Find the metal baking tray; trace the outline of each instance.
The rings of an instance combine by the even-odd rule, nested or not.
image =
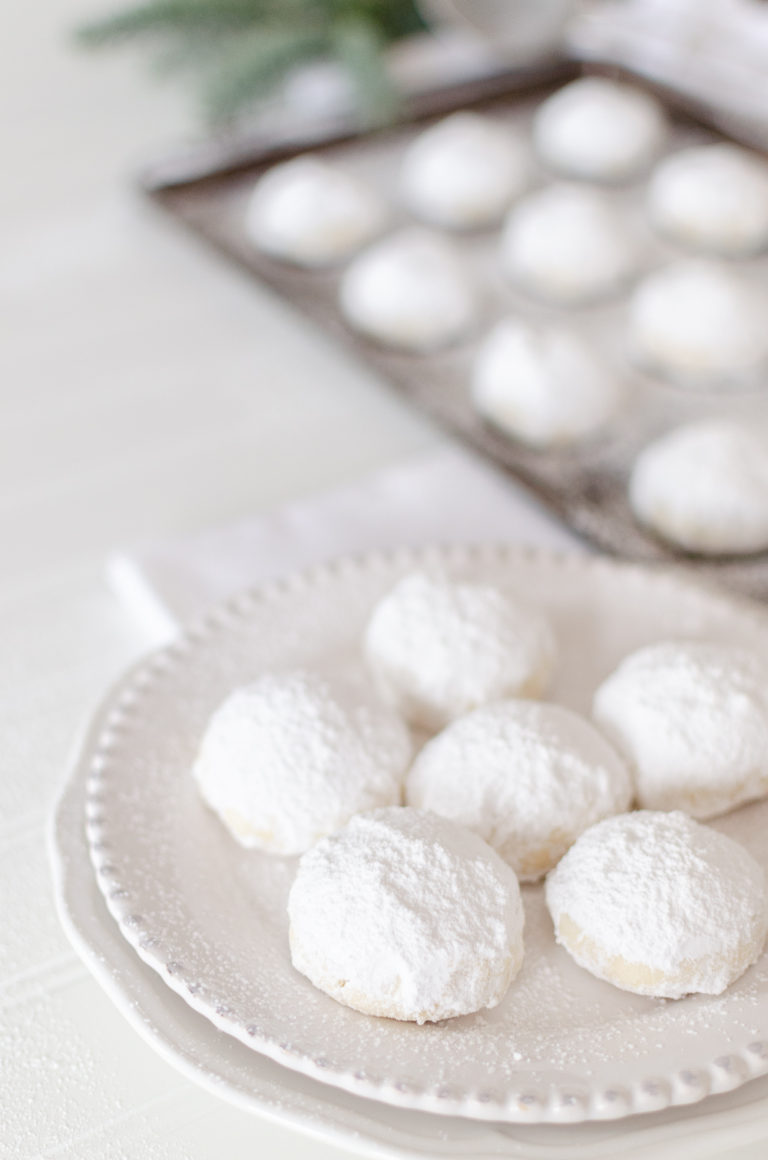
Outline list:
[[[623,342],[623,314],[627,291],[591,306],[551,307],[527,297],[509,285],[498,268],[498,230],[451,235],[484,286],[484,324],[466,341],[438,354],[414,355],[385,350],[347,328],[337,308],[337,290],[344,266],[330,271],[307,271],[288,266],[261,254],[247,238],[243,223],[246,203],[257,177],[277,161],[308,150],[325,155],[372,183],[392,201],[394,227],[411,219],[397,204],[395,189],[399,160],[406,145],[432,121],[458,108],[471,107],[526,131],[534,110],[548,94],[583,71],[571,62],[557,61],[432,93],[413,103],[407,119],[395,128],[359,135],[341,125],[311,140],[262,139],[217,145],[167,161],[143,176],[144,189],[165,209],[281,295],[381,375],[413,403],[527,485],[573,529],[607,552],[636,560],[684,563],[702,575],[743,593],[768,599],[768,554],[702,560],[674,550],[644,531],[633,518],[626,497],[628,474],[637,452],[649,439],[679,422],[726,413],[756,421],[768,421],[768,393],[759,391],[703,392],[674,387],[637,370],[629,361]],[[505,313],[516,313],[527,319],[565,319],[597,344],[627,387],[627,403],[613,424],[597,438],[565,449],[534,451],[495,430],[475,413],[469,395],[469,373],[477,344],[492,324]],[[623,203],[643,244],[646,271],[686,251],[654,235],[643,213],[644,179],[611,190],[609,195]],[[666,153],[688,144],[724,138],[722,133],[669,92],[653,88],[665,106],[672,126]],[[768,257],[726,262],[728,266],[768,277]],[[543,169],[536,173],[535,188],[554,180]]]

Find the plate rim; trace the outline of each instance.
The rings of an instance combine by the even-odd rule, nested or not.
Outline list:
[[[122,935],[141,959],[189,1006],[219,1029],[279,1064],[350,1093],[401,1108],[498,1123],[531,1124],[563,1124],[615,1119],[696,1103],[706,1096],[732,1090],[768,1072],[768,1038],[731,1047],[714,1059],[675,1072],[661,1083],[656,1073],[618,1090],[609,1086],[591,1090],[589,1100],[573,1100],[567,1088],[550,1084],[545,1093],[525,1084],[501,1100],[483,1100],[480,1093],[458,1092],[453,1088],[419,1090],[395,1077],[374,1078],[341,1070],[329,1071],[323,1057],[316,1059],[232,1017],[223,1005],[215,1011],[196,991],[196,984],[177,963],[160,961],[117,894],[108,852],[103,857],[104,821],[101,811],[102,772],[116,747],[136,699],[180,663],[199,644],[253,616],[267,603],[295,598],[301,591],[352,573],[362,576],[378,567],[477,565],[484,560],[497,566],[521,559],[564,569],[624,576],[675,590],[681,589],[705,604],[754,623],[763,634],[768,630],[764,610],[742,597],[734,597],[678,569],[501,541],[475,544],[426,544],[348,555],[248,588],[214,606],[168,643],[135,664],[111,690],[84,741],[77,764],[86,784],[86,830],[92,865],[103,898]]]

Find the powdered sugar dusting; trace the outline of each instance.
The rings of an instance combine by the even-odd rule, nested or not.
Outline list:
[[[628,656],[595,693],[594,719],[627,759],[633,771],[639,803],[649,809],[681,809],[697,818],[711,817],[768,793],[768,667],[762,657],[745,649],[700,640],[660,642]]]
[[[406,797],[409,804],[434,811],[472,828],[499,851],[523,880],[535,880],[552,867],[583,830],[605,816],[628,809],[633,793],[631,778],[623,761],[588,721],[560,705],[522,701],[504,701],[480,709],[456,721],[424,747],[406,777]]]
[[[448,577],[435,574],[416,573],[405,577],[376,605],[365,633],[365,653],[371,670],[383,693],[407,718],[427,728],[439,728],[457,716],[487,702],[507,696],[537,696],[544,690],[552,671],[555,649],[553,634],[545,618],[492,586],[452,582]]]
[[[388,709],[377,703],[372,693],[336,679],[333,683],[313,674],[296,672],[280,676],[266,674],[254,683],[234,690],[215,712],[206,729],[194,770],[201,794],[242,844],[284,854],[297,854],[344,823],[353,813],[383,805],[399,804],[402,779],[412,751],[406,728]]]
[[[524,913],[515,874],[479,837],[433,814],[406,808],[356,815],[344,829],[320,843],[302,857],[288,903],[293,966],[340,1002],[365,1012],[424,1023],[498,1005],[522,961]]]
[[[695,991],[718,995],[761,955],[768,929],[768,897],[764,871],[742,846],[722,834],[696,823],[680,812],[639,811],[603,821],[583,834],[547,879],[546,896],[559,940],[579,963],[601,978],[638,993],[676,998]]]
[[[768,959],[764,956],[721,996],[692,996],[675,1003],[621,991],[585,972],[555,942],[541,887],[525,887],[526,951],[523,967],[497,1008],[424,1026],[368,1017],[335,1003],[290,966],[286,909],[296,861],[241,848],[202,802],[189,771],[208,718],[229,691],[267,671],[286,671],[308,665],[326,672],[360,666],[358,645],[372,608],[406,573],[442,567],[456,581],[497,586],[525,599],[552,623],[562,650],[551,695],[560,703],[585,711],[594,689],[625,653],[678,631],[753,648],[768,657],[766,621],[740,605],[681,579],[602,559],[569,557],[514,548],[487,547],[406,550],[340,563],[241,598],[131,675],[111,699],[82,759],[88,786],[88,835],[97,881],[125,939],[182,999],[219,1028],[289,1068],[389,1104],[489,1120],[531,1123],[600,1119],[690,1102],[768,1071]],[[768,863],[768,801],[720,817],[715,827],[742,842],[765,868]]]

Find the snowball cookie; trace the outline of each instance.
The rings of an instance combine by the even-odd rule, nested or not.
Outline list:
[[[343,315],[354,329],[384,345],[414,352],[427,352],[450,344],[462,336],[474,322],[478,304],[475,287],[456,250],[448,241],[425,230],[413,228],[384,239],[353,261],[343,278],[340,291],[340,303]]]
[[[508,865],[475,833],[435,815],[407,808],[389,808],[358,815],[339,831],[303,855],[288,901],[290,947],[293,966],[334,999],[363,1013],[417,1022],[435,1021],[498,1005],[522,965],[524,914],[517,879]]]
[[[629,494],[631,508],[637,519],[663,539],[676,546],[701,555],[744,554],[768,549],[768,428],[749,428],[744,424],[723,419],[702,421],[674,429],[646,447],[637,458],[630,477]]]
[[[367,663],[381,692],[408,720],[427,729],[438,730],[454,718],[482,704],[509,696],[540,696],[546,687],[554,664],[555,643],[547,620],[492,586],[451,581],[448,577],[418,573],[407,575],[376,605],[365,632],[364,647]]]
[[[253,683],[234,690],[210,718],[193,770],[201,795],[242,845],[284,855],[300,854],[320,838],[342,826],[356,812],[401,802],[401,783],[412,754],[410,737],[402,722],[363,685],[301,672],[264,676]]]
[[[648,204],[651,218],[659,230],[680,242],[708,251],[734,257],[752,254],[768,244],[768,165],[754,154],[727,142],[687,148],[671,156],[659,165],[649,185]]]
[[[474,406],[482,417],[504,432],[533,447],[543,449],[574,443],[595,433],[605,426],[617,408],[621,394],[618,383],[585,343],[564,328],[531,325],[514,318],[507,318],[498,323],[480,346],[474,363],[471,388]]]
[[[353,176],[318,158],[307,156],[276,165],[258,181],[247,208],[246,229],[251,239],[260,249],[277,258],[308,267],[321,267],[343,261],[382,230],[387,218],[386,207],[374,192]]]
[[[571,185],[555,185],[527,197],[511,210],[507,218],[501,240],[501,255],[504,268],[510,278],[525,290],[541,298],[564,304],[593,300],[613,291],[634,272],[638,261],[638,252],[628,224],[604,193]]]
[[[623,760],[588,721],[561,705],[510,699],[483,707],[453,722],[422,749],[406,778],[406,801],[412,806],[432,811],[471,828],[497,850],[523,881],[533,881],[552,868],[581,832],[600,819],[628,809],[633,795],[631,776]]]
[[[696,640],[655,643],[629,655],[596,691],[593,707],[594,721],[627,760],[634,777],[638,803],[644,808],[667,810],[681,809],[697,818],[709,818],[768,793],[768,666],[758,655],[738,647]]]
[[[405,205],[417,216],[436,225],[451,229],[478,228],[497,222],[513,200],[523,192],[529,177],[528,159],[523,145],[506,126],[473,113],[457,113],[434,125],[416,138],[405,153],[400,174],[400,192]]]
[[[620,181],[634,176],[649,164],[662,142],[665,131],[665,120],[660,106],[654,98],[631,87],[598,77],[588,77],[575,81],[556,92],[541,105],[534,119],[533,138],[536,151],[547,164],[560,173],[588,180]]]
[[[632,353],[638,362],[688,386],[706,388],[715,383],[739,379],[754,373],[768,353],[768,329],[765,324],[763,299],[755,287],[739,276],[713,264],[700,261],[686,261],[669,265],[647,276],[635,290],[629,304],[629,336]]]
[[[583,834],[547,878],[546,897],[558,940],[582,968],[622,989],[645,995],[675,998],[694,992],[718,995],[760,957],[768,927],[768,902],[763,869],[743,847],[725,835],[701,825],[680,812],[666,813],[639,811],[604,820]]]

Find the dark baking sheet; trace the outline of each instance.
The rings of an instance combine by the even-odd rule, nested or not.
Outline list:
[[[341,124],[312,139],[286,141],[264,136],[244,142],[219,143],[169,160],[146,174],[143,187],[165,208],[199,235],[279,293],[441,424],[524,482],[576,531],[609,553],[639,560],[688,564],[698,573],[743,593],[768,599],[768,554],[703,561],[668,548],[638,526],[627,505],[627,476],[637,450],[655,434],[678,422],[727,410],[751,419],[768,420],[768,406],[759,393],[702,394],[683,390],[647,378],[623,362],[619,371],[627,382],[629,402],[620,422],[598,439],[563,450],[533,451],[494,430],[476,415],[468,395],[467,380],[476,338],[440,354],[412,355],[385,350],[351,332],[335,307],[340,271],[309,272],[281,264],[259,253],[245,235],[242,212],[256,177],[277,160],[305,151],[324,152],[379,183],[393,182],[393,160],[430,119],[470,105],[499,117],[525,122],[541,99],[580,71],[572,63],[560,61],[489,78],[423,96],[411,106],[409,121],[394,129],[358,136]],[[486,329],[503,312],[515,311],[531,317],[564,317],[566,312],[527,301],[499,279],[495,284],[493,233],[461,235],[458,240],[480,272],[488,277]],[[665,92],[662,96],[673,121],[673,146],[722,136]],[[610,348],[618,322],[619,298],[590,311],[579,307],[580,325],[595,331]],[[649,247],[659,261],[685,252],[649,238]],[[617,194],[631,201],[639,192],[631,187]],[[768,274],[768,258],[759,267]]]

